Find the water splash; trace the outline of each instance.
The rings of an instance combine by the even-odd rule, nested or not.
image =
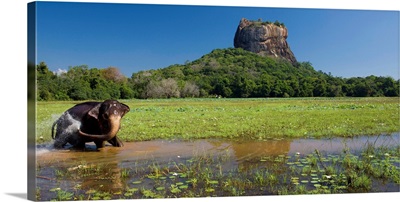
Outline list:
[[[65,117],[63,121],[67,121],[71,123],[72,124],[68,126],[65,130],[66,133],[73,133],[77,132],[81,125],[81,122],[75,119],[67,112],[65,115]]]
[[[52,124],[60,118],[61,114],[52,114],[50,118],[44,120],[36,123],[36,133],[37,137],[39,140],[44,138],[44,137],[49,135],[49,131],[51,134],[51,130]]]
[[[54,148],[52,141],[51,143],[41,144],[43,145],[38,145],[36,149],[36,155],[40,156],[41,155],[45,154],[53,150]]]
[[[58,139],[62,138],[63,139],[69,138],[68,137],[73,134],[76,134],[81,126],[81,121],[74,118],[67,112],[66,112],[62,114],[52,114],[51,118],[50,118],[45,121],[41,122],[41,124],[37,125],[37,139],[39,140],[43,140],[46,135],[51,135],[52,132],[54,132],[54,136],[57,131],[57,127],[62,127],[59,129],[64,129],[58,135],[56,138]],[[44,154],[50,151],[54,150],[54,140],[53,140],[49,142],[45,142],[44,144],[37,145],[36,150],[37,154],[40,155]],[[58,122],[54,129],[54,131],[52,128],[54,122]]]

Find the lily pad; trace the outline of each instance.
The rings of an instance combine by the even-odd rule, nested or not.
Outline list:
[[[132,182],[132,184],[141,184],[143,182],[141,181],[136,181]]]
[[[152,175],[148,175],[147,178],[152,179],[157,179],[157,176]]]
[[[165,190],[165,187],[157,187],[156,190],[159,191]]]
[[[132,188],[127,190],[129,192],[135,192],[139,190],[138,188]]]
[[[209,192],[214,192],[216,190],[213,188],[208,188],[204,191]]]
[[[219,182],[215,180],[211,180],[213,181],[210,181],[207,183],[212,184],[218,184]]]
[[[59,191],[62,189],[58,188],[53,188],[48,191],[54,192]]]

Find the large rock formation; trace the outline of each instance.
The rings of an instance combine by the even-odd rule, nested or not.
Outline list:
[[[234,43],[234,48],[242,48],[249,51],[259,54],[259,55],[277,58],[282,58],[287,60],[293,64],[297,62],[297,61],[288,44],[286,40],[288,36],[288,32],[286,27],[280,23],[270,23],[258,21],[250,21],[244,18],[242,18],[235,34]]]

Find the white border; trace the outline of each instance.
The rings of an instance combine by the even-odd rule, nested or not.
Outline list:
[[[23,197],[27,190],[27,156],[26,150],[27,144],[27,81],[26,83],[27,74],[26,70],[27,66],[27,3],[32,1],[22,0],[2,0],[0,3],[0,20],[1,32],[0,30],[1,64],[0,83],[1,89],[1,108],[0,113],[1,133],[1,165],[0,176],[1,182],[0,197],[1,201],[26,201]],[[193,0],[189,2],[182,0],[153,0],[149,1],[139,0],[135,1],[131,0],[120,0],[116,1],[110,0],[89,0],[77,1],[63,0],[62,2],[87,2],[120,3],[161,4],[186,5],[211,5],[263,7],[304,8],[352,9],[361,10],[383,10],[400,11],[400,4],[395,0],[293,0],[236,0],[232,1],[226,0]],[[367,194],[350,194],[286,196],[244,197],[229,197],[229,201],[237,201],[257,199],[270,199],[274,201],[321,201],[321,199],[325,201],[369,201],[392,200],[399,199],[400,194],[399,193]],[[153,201],[220,201],[220,198],[215,198],[205,199],[196,198],[194,199],[186,199],[150,200]],[[61,2],[56,0],[51,1]]]
[[[90,0],[75,1],[69,0],[65,0],[61,2],[92,2],[115,3],[129,3],[152,4],[162,4],[185,5],[194,5],[235,6],[270,7],[298,8],[317,8],[340,9],[372,10],[400,10],[400,3],[396,2],[396,0],[330,0],[260,0],[215,0],[149,0]],[[44,1],[54,1],[52,0],[41,0]]]

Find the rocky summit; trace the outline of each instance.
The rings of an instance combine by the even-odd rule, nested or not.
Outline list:
[[[276,23],[256,21],[252,21],[242,18],[235,34],[234,41],[234,47],[239,48],[256,53],[262,56],[267,56],[269,57],[286,59],[293,64],[297,62],[297,61],[286,40],[288,36],[288,32],[286,28],[283,23],[275,22]]]

